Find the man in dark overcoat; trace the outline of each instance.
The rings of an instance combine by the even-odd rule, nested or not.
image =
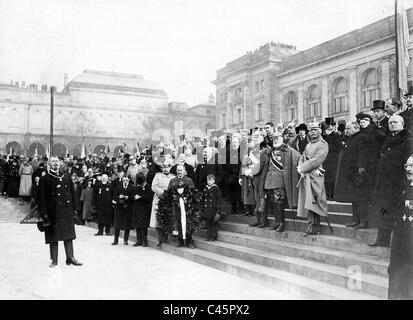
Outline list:
[[[124,245],[128,245],[128,241],[130,232],[132,216],[132,200],[134,191],[132,185],[128,176],[123,176],[122,180],[122,184],[117,186],[114,191],[112,202],[115,206],[114,215],[114,224],[115,230],[114,237],[114,241],[111,245],[117,245],[120,233],[120,230],[124,230]]]
[[[137,175],[135,180],[136,182],[133,195],[133,204],[132,217],[131,228],[136,230],[136,242],[133,246],[141,246],[145,247],[148,245],[147,236],[147,228],[149,227],[154,193],[151,189],[151,186],[146,183],[146,178],[143,172],[139,172]]]
[[[381,100],[374,100],[373,103],[373,108],[369,109],[374,112],[375,122],[375,126],[381,141],[381,145],[384,141],[384,140],[389,133],[388,122],[388,117],[386,116],[385,109],[385,101]]]
[[[390,134],[386,139],[381,149],[379,162],[377,172],[377,178],[372,197],[372,205],[371,216],[369,223],[380,228],[375,242],[368,245],[373,246],[383,246],[388,247],[390,244],[391,230],[394,223],[392,211],[393,209],[392,204],[394,200],[403,190],[403,185],[401,182],[405,179],[404,169],[404,165],[409,157],[413,152],[413,135],[408,129],[404,129],[404,119],[399,115],[394,115],[389,118],[389,126]]]
[[[388,295],[388,299],[395,300],[413,300],[413,155],[410,155],[405,165],[406,177],[407,177],[404,189],[395,202],[394,209],[394,213],[393,217],[395,221],[393,229],[393,236],[391,246],[390,262],[388,270],[389,276]]]
[[[113,186],[109,183],[107,174],[103,174],[102,177],[101,182],[97,183],[93,190],[92,207],[96,208],[97,219],[98,227],[98,232],[95,234],[96,236],[103,235],[103,230],[105,227],[105,234],[110,236],[110,230],[113,219],[113,213],[112,200],[114,189],[113,191]]]
[[[182,202],[178,201],[174,201],[173,212],[175,223],[176,228],[177,226],[178,235],[178,239],[177,246],[181,246],[186,245],[190,248],[194,248],[192,239],[192,235],[190,231],[187,227],[185,237],[187,241],[185,244],[183,237],[181,214],[182,214],[181,207]],[[182,188],[189,187],[189,189],[194,189],[195,187],[192,180],[185,175],[185,167],[182,165],[178,165],[177,170],[177,176],[171,179],[168,186],[168,190],[177,190]],[[173,200],[178,200],[177,198]]]
[[[66,256],[66,264],[78,266],[83,265],[74,258],[73,247],[73,241],[76,237],[74,225],[73,188],[72,182],[68,176],[59,171],[60,167],[60,162],[58,156],[51,156],[50,161],[51,169],[49,173],[44,176],[40,179],[39,188],[40,214],[42,217],[50,222],[50,226],[45,229],[45,242],[50,245],[50,254],[52,262],[50,267],[57,267],[58,259],[58,241],[64,241]]]
[[[225,183],[226,189],[226,194],[231,204],[231,214],[242,213],[244,212],[243,204],[241,200],[241,187],[239,183],[239,175],[241,168],[242,164],[241,160],[240,137],[237,135],[233,135],[231,141],[231,146],[229,150],[229,154],[228,163],[225,170],[226,174],[226,179]]]
[[[335,131],[335,127],[336,123],[332,117],[330,118],[325,118],[325,129],[323,139],[328,143],[329,151],[326,159],[323,164],[326,171],[325,174],[325,185],[327,200],[334,200],[334,191],[335,181],[336,175],[337,165],[339,158],[340,151],[342,147],[341,138],[339,134]]]
[[[353,222],[345,225],[348,227],[354,227],[357,229],[364,229],[368,227],[369,211],[369,203],[371,198],[372,184],[373,177],[370,166],[371,151],[370,149],[371,145],[369,136],[360,132],[360,125],[356,122],[352,122],[346,126],[346,133],[349,138],[341,152],[340,162],[338,164],[337,176],[335,190],[335,201],[339,202],[352,203],[353,217]]]

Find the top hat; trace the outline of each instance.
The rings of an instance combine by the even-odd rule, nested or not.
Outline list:
[[[328,125],[334,125],[337,123],[334,121],[334,117],[329,117],[325,118],[325,123]]]
[[[373,102],[373,106],[370,110],[380,109],[383,110],[385,109],[385,101],[381,100],[374,100]]]
[[[308,133],[308,129],[306,124],[305,123],[301,123],[298,127],[295,128],[296,133],[299,134],[297,133],[301,130],[305,130],[306,133]]]

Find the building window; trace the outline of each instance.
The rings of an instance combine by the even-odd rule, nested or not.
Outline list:
[[[234,114],[233,118],[234,120],[234,124],[241,124],[242,122],[242,109],[241,104],[236,104],[234,107]]]
[[[263,91],[264,87],[264,79],[262,79],[261,82],[261,88]]]
[[[257,102],[256,115],[256,121],[260,121],[263,120],[263,105],[260,101],[258,104]]]
[[[346,81],[343,77],[339,77],[341,78],[336,79],[333,85],[333,92],[332,96],[333,100],[332,103],[332,109],[333,107],[332,113],[342,113],[347,111],[347,98],[346,100],[347,94],[347,86]]]
[[[363,79],[363,84],[362,88],[363,94],[363,107],[366,108],[371,108],[372,106],[372,101],[378,99],[379,99],[379,84],[378,80],[377,71],[376,69],[370,69],[365,72]]]
[[[227,126],[227,122],[226,113],[222,113],[222,127],[226,127]]]
[[[209,109],[206,110],[207,115],[211,115],[211,110]]]
[[[312,85],[314,86],[311,86],[308,92],[307,110],[306,119],[311,119],[315,117],[317,118],[321,117],[321,94],[318,86],[316,85]]]
[[[295,92],[293,91],[289,91],[286,96],[285,99],[285,106],[287,114],[287,119],[288,121],[297,120],[297,96]]]
[[[237,88],[236,91],[236,96],[239,97],[240,97],[242,92],[241,88]]]
[[[259,90],[259,82],[257,81],[255,83],[255,87],[257,93]]]

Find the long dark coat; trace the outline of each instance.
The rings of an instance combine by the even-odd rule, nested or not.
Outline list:
[[[241,168],[240,147],[236,150],[230,148],[229,154],[228,163],[225,167],[225,179],[226,194],[229,198],[230,202],[237,202],[241,200],[241,187],[239,183],[239,175]]]
[[[333,131],[330,135],[325,135],[324,140],[328,143],[329,151],[327,157],[323,164],[324,169],[326,170],[325,175],[325,182],[326,194],[329,199],[334,199],[334,190],[335,180],[337,172],[338,163],[340,152],[342,147],[341,138],[339,134]]]
[[[111,225],[113,220],[113,214],[112,199],[114,190],[112,184],[108,183],[104,184],[100,182],[100,183],[95,186],[93,191],[92,206],[96,208],[97,216],[97,224]]]
[[[405,175],[404,166],[408,158],[413,152],[413,137],[411,131],[404,129],[395,135],[391,135],[387,137],[380,151],[380,157],[377,170],[377,178],[372,197],[372,206],[369,223],[373,226],[378,225],[382,217],[382,209],[387,209],[390,213],[392,209],[392,201],[403,191],[404,183],[406,179]],[[383,225],[384,228],[391,228],[391,225]]]
[[[388,270],[389,276],[388,299],[400,299],[409,300],[413,299],[413,207],[413,186],[408,186],[397,200],[395,204],[395,208],[393,218],[395,222],[391,247],[391,251],[390,262]]]
[[[73,184],[73,193],[74,209],[79,213],[77,214],[81,215],[82,207],[81,201],[80,201],[82,189],[81,191],[81,185],[79,182],[75,182],[77,183]]]
[[[118,186],[115,190],[113,195],[113,199],[116,203],[114,213],[114,227],[121,230],[127,230],[131,228],[132,214],[132,200],[134,192],[133,187],[131,183],[129,183],[126,189],[123,188],[123,184]],[[119,197],[120,195],[129,196],[127,200],[123,199],[122,201]]]
[[[217,212],[220,213],[222,205],[222,194],[220,188],[216,185],[211,186],[213,187],[208,188],[208,186],[205,187],[202,194],[201,202],[201,206],[203,214],[205,218],[210,219],[214,217]]]
[[[151,186],[145,183],[145,186],[136,186],[134,189],[132,204],[133,209],[132,210],[132,217],[131,228],[145,228],[149,227],[151,214],[152,204],[154,193],[151,189]],[[140,197],[139,199],[135,200],[135,195],[139,195]]]
[[[362,200],[370,200],[371,196],[373,178],[370,166],[371,151],[370,146],[370,138],[366,135],[360,132],[358,132],[351,136],[341,152],[340,161],[337,166],[338,167],[336,179],[334,200],[338,202],[354,202]],[[359,173],[359,168],[364,168],[366,171],[362,177]]]
[[[13,197],[17,197],[19,194],[20,177],[19,174],[19,165],[17,164],[15,165],[11,164],[7,167],[6,171],[7,177],[7,189],[6,191],[9,196]]]
[[[51,226],[46,229],[45,234],[45,240],[46,244],[53,242],[76,239],[74,224],[73,189],[73,183],[68,176],[62,173],[57,176],[52,173],[48,173],[40,179],[39,188],[40,210],[40,215],[42,216],[46,215],[51,223]]]

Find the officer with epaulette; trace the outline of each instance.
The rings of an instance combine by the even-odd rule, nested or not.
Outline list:
[[[74,257],[72,240],[76,238],[74,223],[74,209],[73,186],[72,182],[69,176],[59,171],[60,167],[60,162],[58,156],[52,156],[50,159],[51,170],[46,175],[42,177],[39,184],[40,194],[40,214],[43,219],[49,221],[50,225],[45,228],[40,230],[45,232],[45,242],[50,245],[50,254],[52,262],[50,267],[56,267],[58,262],[58,241],[64,241],[66,256],[66,265],[82,266]]]
[[[406,162],[405,169],[407,179],[406,186],[400,197],[396,202],[394,213],[394,218],[395,222],[393,230],[393,237],[391,247],[390,264],[388,270],[389,276],[388,299],[392,299],[413,300],[413,153]]]

